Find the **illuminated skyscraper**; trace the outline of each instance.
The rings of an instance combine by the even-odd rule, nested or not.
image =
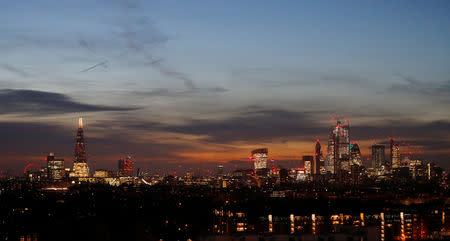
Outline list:
[[[266,148],[262,148],[260,149],[256,149],[251,152],[252,156],[251,155],[251,160],[253,161],[255,172],[259,172],[263,170],[267,170],[269,168],[268,165],[268,149]]]
[[[362,162],[361,153],[358,145],[356,142],[350,145],[350,166],[355,165],[362,166]]]
[[[390,140],[390,154],[391,164],[392,168],[399,168],[402,166],[400,152],[399,147],[398,145],[394,143],[394,139],[392,137]]]
[[[346,171],[350,171],[349,159],[350,157],[350,145],[349,128],[349,124],[345,125],[342,125],[341,121],[337,121],[337,124],[332,129],[329,140],[327,154],[327,170],[335,174],[342,170]]]
[[[383,145],[375,144],[373,145],[372,146],[372,167],[378,169],[382,168],[380,167],[385,167],[385,146]]]
[[[89,170],[87,164],[86,150],[84,138],[83,127],[83,122],[81,116],[79,119],[78,125],[78,129],[77,133],[75,151],[73,172],[71,176],[74,177],[88,177],[89,175]]]
[[[49,179],[54,181],[63,179],[65,171],[64,168],[64,159],[55,159],[54,153],[50,153],[48,157],[47,158],[47,169],[48,177]]]
[[[128,176],[132,176],[133,174],[133,169],[134,163],[131,156],[127,156],[127,157],[124,161],[124,159],[119,160],[118,163],[118,176],[123,177]]]

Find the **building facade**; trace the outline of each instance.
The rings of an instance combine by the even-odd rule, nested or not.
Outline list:
[[[54,181],[60,180],[64,178],[65,174],[64,163],[64,159],[55,159],[54,153],[50,153],[48,157],[47,158],[47,171],[48,179]]]
[[[306,174],[313,174],[313,167],[314,157],[309,155],[306,155],[302,157],[302,159]]]
[[[375,144],[373,145],[372,146],[372,168],[379,169],[383,167],[384,168],[386,167],[385,158],[385,145]]]
[[[254,169],[256,173],[265,172],[263,171],[268,170],[269,166],[268,165],[268,149],[266,148],[259,148],[261,149],[256,149],[251,152],[251,159],[253,162]]]
[[[394,139],[392,137],[390,140],[390,153],[391,167],[395,169],[395,168],[399,168],[403,165],[402,164],[400,153],[400,150],[398,145],[394,143]]]

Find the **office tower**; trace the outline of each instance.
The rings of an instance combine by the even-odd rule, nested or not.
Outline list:
[[[89,170],[87,164],[86,150],[84,138],[83,127],[83,121],[81,117],[79,119],[76,141],[74,160],[73,173],[70,175],[73,177],[88,177],[89,175]]]
[[[394,139],[392,137],[390,140],[390,156],[392,168],[399,168],[402,166],[400,154],[400,150],[398,145],[394,143]]]
[[[372,145],[372,167],[378,169],[384,167],[385,167],[385,146],[383,145],[376,144]]]
[[[126,159],[120,159],[118,162],[118,176],[121,177],[126,177],[133,176],[133,169],[134,163],[131,156],[129,154]]]
[[[350,145],[350,166],[355,165],[362,166],[362,159],[360,150],[358,145],[356,142]]]
[[[313,167],[314,157],[312,156],[307,155],[302,157],[303,162],[306,174],[312,174],[313,172]]]
[[[327,155],[327,171],[337,174],[342,170],[349,172],[350,170],[349,160],[350,156],[350,145],[349,128],[349,124],[345,125],[342,125],[341,121],[338,120],[336,126],[333,127],[330,136],[328,144]]]
[[[55,159],[54,153],[50,153],[48,157],[47,158],[47,169],[48,179],[52,180],[53,181],[60,180],[64,178],[64,172],[65,174],[64,165],[64,159]]]
[[[330,173],[334,173],[334,139],[331,134],[330,137],[328,141],[327,153],[325,161],[326,171]]]
[[[254,169],[256,173],[261,173],[268,169],[268,149],[266,148],[262,148],[260,149],[256,149],[251,152],[251,160],[252,160],[254,165]]]
[[[321,146],[318,138],[316,141],[315,149],[315,153],[313,169],[313,174],[320,174],[324,172],[325,171],[321,170],[324,166],[322,153],[321,150]]]

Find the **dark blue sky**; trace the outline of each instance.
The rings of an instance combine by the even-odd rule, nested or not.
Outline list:
[[[352,139],[361,143],[363,154],[369,154],[368,146],[375,141],[382,142],[391,136],[413,143],[424,159],[436,160],[445,165],[450,153],[449,115],[450,97],[450,3],[445,1],[149,1],[8,1],[0,4],[0,101],[0,126],[16,137],[3,141],[9,157],[4,160],[5,166],[21,166],[24,159],[36,160],[52,151],[71,160],[73,137],[78,116],[84,116],[92,143],[88,151],[100,166],[113,166],[120,155],[132,152],[143,162],[212,162],[245,159],[252,148],[266,145],[275,159],[299,159],[301,155],[313,152],[314,139],[321,138],[324,148],[332,116],[348,118],[355,131]],[[36,147],[34,138],[47,128],[52,139]]]

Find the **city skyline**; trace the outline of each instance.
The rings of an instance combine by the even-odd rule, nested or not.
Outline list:
[[[325,156],[329,132],[335,118],[350,121],[350,143],[356,141],[363,157],[371,156],[371,147],[374,141],[384,145],[389,151],[389,138],[395,138],[400,146],[409,144],[427,161],[434,161],[445,169],[449,169],[450,143],[450,87],[448,67],[450,60],[450,20],[447,13],[450,6],[447,1],[420,2],[400,1],[389,3],[343,1],[335,2],[277,4],[273,2],[240,2],[212,3],[204,1],[189,3],[133,1],[44,1],[40,3],[8,2],[0,10],[0,48],[5,57],[0,62],[0,131],[7,137],[2,140],[1,169],[20,173],[27,163],[41,161],[50,153],[65,159],[66,167],[72,163],[77,118],[83,115],[88,162],[98,168],[115,168],[119,159],[130,153],[134,154],[136,167],[185,165],[209,165],[231,161],[247,162],[250,150],[268,147],[271,160],[300,160],[303,155],[313,155],[315,142],[319,138]]]
[[[181,174],[194,171],[198,174],[213,174],[213,169],[219,165],[228,164],[229,168],[234,169],[244,168],[245,169],[270,169],[274,168],[278,169],[289,168],[306,168],[305,157],[310,157],[309,168],[316,167],[319,175],[319,165],[324,165],[320,173],[323,174],[326,172],[334,173],[341,169],[350,172],[351,165],[355,164],[359,166],[378,169],[382,166],[390,169],[392,165],[383,164],[387,161],[391,161],[394,157],[384,151],[387,146],[395,145],[398,151],[396,158],[401,162],[409,166],[408,162],[418,160],[419,162],[432,163],[436,163],[435,161],[424,159],[422,150],[417,149],[409,143],[390,137],[389,142],[376,142],[374,139],[370,146],[367,154],[355,154],[360,155],[361,161],[353,163],[350,150],[355,146],[357,149],[356,153],[360,153],[358,142],[354,141],[347,147],[341,145],[341,141],[336,142],[337,138],[341,136],[345,139],[347,144],[351,139],[349,121],[347,119],[343,123],[338,119],[335,125],[331,126],[328,142],[328,148],[325,159],[320,149],[320,140],[316,139],[314,143],[314,152],[306,152],[299,158],[287,160],[275,160],[271,155],[267,155],[269,148],[256,149],[252,151],[249,160],[236,160],[202,163],[198,162],[188,163],[179,162],[159,163],[151,165],[144,165],[137,165],[138,169],[145,168],[144,172],[150,171],[164,175],[171,174]],[[62,168],[64,168],[64,158],[74,165],[73,170],[77,175],[86,176],[92,175],[97,170],[102,171],[109,168],[109,170],[121,172],[123,164],[119,164],[119,168],[111,166],[96,166],[96,160],[91,160],[88,163],[88,155],[85,144],[83,118],[79,116],[78,121],[78,127],[75,139],[75,151],[73,157],[60,156],[63,163]],[[26,170],[32,165],[44,167],[50,156],[53,158],[55,152],[49,152],[49,156],[35,161],[26,161],[22,167]],[[374,147],[383,147],[382,161],[374,161]],[[345,155],[344,160],[337,162],[327,159],[335,156]],[[342,154],[334,149],[334,143],[339,143],[340,149],[344,150]],[[255,157],[255,154],[265,153],[264,158],[260,157]],[[125,154],[127,160],[132,160],[131,154]],[[123,154],[119,158],[119,163],[124,162]],[[18,174],[22,174],[22,169],[18,170],[12,170]],[[11,170],[2,170],[4,175]],[[76,165],[84,165],[82,170]],[[345,127],[345,132],[341,133],[344,129]],[[397,168],[403,166],[400,164]],[[330,140],[332,144],[330,148]],[[307,155],[313,153],[314,155]]]

